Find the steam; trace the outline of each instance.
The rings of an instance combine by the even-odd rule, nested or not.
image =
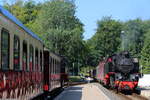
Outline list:
[[[133,31],[129,33],[128,31],[121,31],[121,48],[123,51],[128,50],[130,50],[132,48],[136,48],[137,43],[137,39],[138,40],[140,36],[140,32],[133,30],[131,30]]]
[[[142,20],[137,18],[138,19],[132,20],[130,20],[124,24],[126,26],[124,26],[122,31],[121,32],[120,36],[121,40],[121,48],[119,48],[123,50],[134,51],[135,53],[139,53],[143,45],[142,46],[143,42],[143,38],[142,40],[144,33],[143,28],[144,22],[143,24]]]
[[[121,48],[123,51],[127,50],[127,46],[128,42],[129,42],[128,37],[123,30],[122,32],[121,30]]]

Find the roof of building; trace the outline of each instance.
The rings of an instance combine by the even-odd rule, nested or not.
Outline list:
[[[0,13],[1,13],[10,20],[20,27],[30,35],[34,38],[37,39],[42,42],[42,40],[34,33],[29,29],[23,25],[24,24],[20,21],[7,10],[1,6],[0,7]]]

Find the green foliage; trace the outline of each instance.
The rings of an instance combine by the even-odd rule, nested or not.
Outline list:
[[[85,44],[86,53],[84,54],[86,54],[85,57],[86,59],[85,60],[86,64],[84,65],[89,66],[97,66],[99,62],[100,59],[99,59],[101,55],[100,55],[99,51],[95,49],[96,42],[95,44],[96,41],[93,39],[89,39],[91,40],[87,40]]]
[[[80,76],[69,76],[69,82],[81,82],[82,80]]]
[[[28,27],[32,29],[33,26],[32,25],[35,21],[42,7],[42,5],[40,4],[36,4],[34,1],[30,0],[32,1],[25,2],[24,6],[25,14],[27,14],[27,16],[25,18],[25,23],[24,24]]]
[[[65,30],[72,30],[77,27],[78,27],[82,28],[82,24],[80,22],[78,18],[76,18],[75,13],[75,5],[73,3],[69,2],[67,2],[56,0],[57,1],[47,2],[44,4],[42,9],[39,15],[39,18],[37,19],[37,23],[39,23],[39,28],[40,26],[43,31],[43,32],[47,32],[48,29],[55,29],[60,30],[58,29]]]
[[[15,4],[10,5],[7,3],[8,4],[4,4],[4,7],[8,10],[15,16],[19,19],[24,23],[25,22],[25,18],[27,15],[26,16],[25,11],[23,7],[23,1],[19,1],[17,2],[13,3]]]
[[[84,50],[83,31],[83,25],[80,21],[75,15],[76,9],[74,2],[69,0],[53,0],[45,2],[42,4],[37,4],[33,1],[22,2],[24,1],[22,0],[18,0],[20,1],[17,1],[13,4],[9,4],[7,3],[3,6],[7,9],[26,25],[28,27],[34,32],[38,34],[43,40],[45,44],[46,47],[50,49],[50,51],[54,52],[56,53],[67,57],[69,61],[68,60],[70,68],[74,64],[75,69],[80,66],[83,66],[84,59],[84,55],[86,55],[84,52],[85,48]]]
[[[146,73],[150,74],[150,30],[145,34],[144,45],[141,52],[141,63],[144,69],[144,71],[143,69],[144,73]]]
[[[89,71],[95,69],[95,67],[91,66],[85,66],[81,68],[80,73],[81,74],[84,76],[89,76],[90,72],[89,74]]]
[[[144,25],[143,21],[139,19],[134,19],[136,20],[130,20],[124,23],[123,28],[123,33],[121,35],[122,42],[121,45],[121,50],[127,50],[131,52],[134,56],[139,57],[140,57],[140,53],[143,46],[144,41],[144,37],[143,37],[145,32]]]
[[[106,57],[107,55],[111,55],[111,54],[116,52],[118,48],[120,41],[120,35],[122,26],[120,22],[118,21],[116,21],[108,17],[107,19],[107,17],[98,22],[98,26],[97,33],[96,32],[97,36],[95,35],[98,42],[98,45],[96,45],[96,49],[100,50],[101,54],[101,55]]]
[[[66,1],[54,0],[56,1],[52,1],[44,3],[42,8],[34,24],[33,30],[40,35],[43,39],[45,43],[45,46],[55,53],[65,56],[68,58],[69,65],[68,66],[72,67],[74,62],[76,70],[78,66],[82,66],[83,59],[83,54],[82,54],[84,49],[83,34],[83,25],[80,21],[75,15],[75,7],[74,2]]]
[[[93,44],[91,45],[94,45],[94,49],[95,49],[97,53],[95,54],[99,54],[97,56],[102,58],[100,58],[101,60],[104,56],[105,57],[114,53],[118,50],[118,46],[120,45],[120,34],[122,29],[122,25],[121,22],[111,19],[111,17],[104,17],[103,19],[97,22],[98,26],[96,33],[92,38]]]
[[[27,2],[23,2],[23,0],[18,0],[20,1],[15,1],[15,2],[14,4],[10,4],[6,3],[5,2],[4,7],[8,10],[15,16],[24,24],[26,24],[24,25],[32,29],[34,28],[32,28],[33,26],[34,21],[35,23],[35,19],[36,19],[39,12],[42,6],[40,5],[42,4],[36,4],[35,2],[31,0]]]

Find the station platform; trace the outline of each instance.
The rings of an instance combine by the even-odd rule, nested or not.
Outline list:
[[[72,86],[68,88],[65,89],[61,94],[57,96],[54,100],[110,100],[112,99],[108,98],[108,96],[101,91],[96,85],[90,83],[88,84],[82,85]]]

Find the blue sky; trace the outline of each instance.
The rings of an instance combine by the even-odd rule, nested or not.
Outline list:
[[[150,19],[150,0],[76,0],[77,11],[76,15],[82,22],[85,26],[84,27],[85,32],[84,33],[84,39],[88,39],[92,37],[95,33],[95,29],[97,28],[96,22],[102,18],[104,16],[113,16],[111,17],[117,20],[125,21],[131,19],[140,18],[144,20],[146,19]]]

